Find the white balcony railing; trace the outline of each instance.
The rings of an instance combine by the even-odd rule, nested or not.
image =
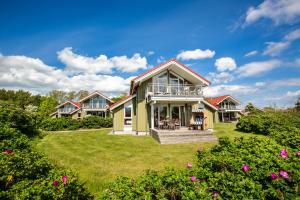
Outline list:
[[[86,103],[88,104],[82,104],[82,108],[85,109],[106,109],[109,107],[105,104],[97,104],[99,103],[92,104]]]
[[[167,97],[192,97],[203,97],[203,93],[202,86],[194,85],[181,85],[161,84],[148,84],[147,89],[147,94],[148,96]]]

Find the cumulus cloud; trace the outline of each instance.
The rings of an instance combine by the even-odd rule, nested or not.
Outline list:
[[[265,1],[256,7],[250,7],[247,12],[246,14],[245,23],[248,24],[254,23],[260,19],[265,18],[271,19],[276,25],[283,24],[291,24],[296,22],[299,21],[300,11],[300,1],[298,0],[265,0]]]
[[[52,66],[49,66],[39,59],[23,56],[6,56],[0,55],[0,86],[9,89],[24,89],[36,93],[40,93],[44,94],[54,89],[69,91],[74,90],[99,90],[108,93],[115,93],[115,94],[128,91],[130,85],[130,81],[133,77],[124,78],[119,76],[103,75],[87,73],[69,75],[65,69],[58,69]]]
[[[247,77],[261,74],[272,70],[280,66],[283,63],[279,60],[274,59],[272,60],[263,61],[253,62],[248,63],[244,65],[243,65],[237,69],[237,73],[242,77]]]
[[[285,94],[288,96],[292,97],[296,97],[300,96],[300,90],[296,90],[298,91],[289,91]]]
[[[228,94],[240,96],[241,95],[248,95],[257,91],[258,90],[254,87],[246,85],[231,85],[219,84],[221,85],[211,86],[204,89],[204,95],[207,97],[219,96],[220,95]]]
[[[295,29],[297,30],[292,31],[283,37],[282,41],[276,42],[266,42],[267,46],[263,53],[263,55],[277,56],[278,55],[283,51],[289,47],[293,41],[294,41],[300,38],[300,29]]]
[[[210,72],[206,78],[212,82],[212,83],[217,84],[223,83],[227,83],[233,80],[234,80],[234,76],[230,73],[228,72],[224,72],[216,73]]]
[[[253,51],[251,51],[245,54],[244,56],[247,57],[253,56],[257,54],[259,52],[255,50]]]
[[[124,72],[134,72],[140,69],[146,69],[147,61],[145,57],[141,57],[138,53],[133,55],[133,57],[129,58],[126,56],[116,56],[112,58],[109,58],[105,55],[101,55],[97,57],[89,57],[80,55],[73,52],[71,47],[67,47],[62,50],[58,52],[58,59],[67,66],[66,68],[66,72],[73,73],[86,73],[93,74],[98,73],[111,74],[113,69],[115,68]]]
[[[230,57],[224,57],[220,58],[215,61],[215,65],[217,68],[217,70],[222,72],[225,71],[231,71],[235,69],[236,69],[236,63],[234,59]]]
[[[215,51],[212,51],[208,49],[204,50],[198,49],[194,49],[196,50],[189,50],[180,52],[177,56],[177,59],[186,60],[192,60],[203,59],[210,58],[214,57],[215,53]]]

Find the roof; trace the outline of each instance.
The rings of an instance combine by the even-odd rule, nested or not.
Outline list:
[[[58,108],[68,103],[72,104],[73,105],[78,108],[82,107],[80,105],[80,103],[70,100],[67,100],[67,101],[57,106],[56,108]]]
[[[113,102],[111,99],[102,93],[98,91],[95,91],[91,93],[87,96],[80,100],[78,101],[81,102],[85,100],[90,98],[96,94],[97,94],[102,97],[106,99],[111,102]]]
[[[128,101],[135,97],[135,95],[129,95],[125,97],[115,103],[110,106],[110,110],[112,110],[116,108],[121,105],[122,105]]]
[[[141,74],[133,79],[132,78],[132,82],[134,82],[140,79],[141,79],[147,75],[154,71],[158,71],[161,68],[163,68],[167,66],[167,64],[175,63],[183,68],[187,71],[199,78],[203,82],[210,86],[211,82],[206,79],[202,76],[193,70],[189,67],[180,62],[174,58],[173,58],[151,69]]]
[[[221,106],[217,105],[226,99],[229,98],[236,102],[240,104],[241,103],[230,95],[224,95],[222,96],[214,97],[210,98],[206,98],[205,100],[212,105],[218,108],[221,108],[219,107]]]

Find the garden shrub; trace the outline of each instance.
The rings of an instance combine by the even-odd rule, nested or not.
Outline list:
[[[31,121],[32,117],[20,109],[8,106],[4,106],[0,105],[0,199],[93,199],[92,195],[86,190],[77,178],[77,175],[64,169],[61,169],[52,164],[48,160],[45,156],[33,149],[30,144],[31,137],[35,135],[39,135],[39,132]]]
[[[231,141],[227,138],[221,138],[220,143],[210,150],[201,152],[199,150],[197,163],[193,165],[189,164],[187,169],[181,170],[167,169],[161,172],[149,171],[145,174],[134,179],[121,177],[111,184],[109,188],[100,197],[100,199],[295,199],[299,197],[300,193],[299,189],[300,177],[300,153],[295,150],[278,145],[273,139],[267,139],[249,138],[247,139],[241,138]]]
[[[76,120],[68,117],[56,118],[48,118],[42,121],[41,126],[42,129],[48,131],[70,130],[75,130],[81,128],[108,128],[112,127],[112,118],[105,118],[97,116],[88,116],[90,117],[86,117],[81,120]]]
[[[300,113],[254,113],[247,116],[242,116],[236,126],[238,130],[245,132],[251,132],[257,134],[262,134],[270,136],[275,139],[278,143],[283,145],[287,145],[293,148],[300,148]]]

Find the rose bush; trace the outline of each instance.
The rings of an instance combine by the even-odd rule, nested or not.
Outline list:
[[[161,172],[149,171],[145,174],[139,177],[132,179],[122,177],[115,181],[110,186],[100,197],[100,199],[215,199],[296,199],[300,194],[299,190],[300,176],[299,156],[297,156],[297,151],[288,147],[281,146],[271,139],[266,140],[254,138],[245,139],[241,138],[231,141],[227,138],[221,138],[220,143],[210,150],[206,151],[199,151],[197,163],[189,166],[184,170],[167,169]],[[288,155],[285,159],[281,155],[282,150],[286,151]]]
[[[0,105],[0,199],[93,199],[92,195],[87,191],[74,173],[57,167],[48,161],[46,157],[33,149],[30,143],[31,137],[40,134],[31,120],[31,116],[27,115],[24,111],[13,106],[11,107],[6,105],[4,106]],[[52,183],[56,180],[60,180],[60,181],[56,188]],[[64,177],[68,177],[67,181]]]

